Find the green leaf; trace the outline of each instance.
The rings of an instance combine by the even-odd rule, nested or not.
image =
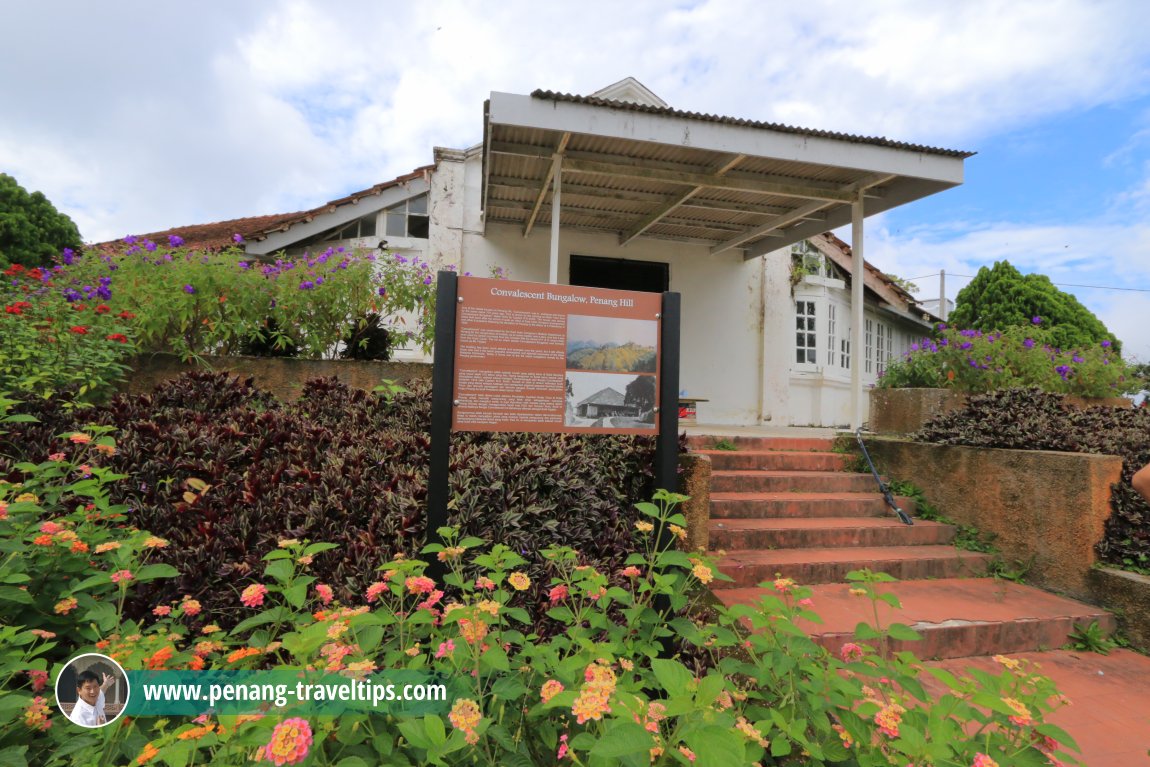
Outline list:
[[[280,583],[284,583],[290,579],[293,573],[294,567],[291,561],[284,559],[280,559],[269,563],[264,571],[266,576]]]
[[[261,612],[242,621],[233,628],[232,634],[242,634],[257,626],[279,621],[287,621],[293,613],[285,607],[281,605],[276,606]]]
[[[677,661],[666,659],[654,659],[652,663],[652,669],[661,687],[673,698],[687,695],[689,686],[694,680],[694,675],[682,664]]]
[[[713,726],[706,726],[687,733],[684,738],[688,746],[697,756],[693,767],[725,767],[746,762],[746,746],[742,735],[730,729]]]
[[[1062,744],[1080,752],[1078,745],[1072,736],[1064,730],[1056,725],[1048,723],[1044,723],[1035,728],[1037,732],[1050,737]]]
[[[433,746],[427,733],[427,726],[423,721],[416,719],[399,719],[398,726],[401,734],[415,747],[426,750]]]
[[[425,731],[431,744],[436,747],[443,745],[447,741],[447,736],[443,720],[438,716],[428,714],[423,719]]]
[[[590,752],[592,756],[611,759],[616,759],[638,753],[645,753],[654,745],[652,735],[641,726],[633,722],[616,720],[592,748]]]
[[[0,600],[25,604],[32,604],[33,600],[30,594],[26,591],[14,586],[0,585]]]
[[[921,635],[902,623],[892,623],[888,628],[889,636],[893,639],[904,641],[917,641],[922,639]]]
[[[165,564],[151,564],[144,567],[135,573],[135,580],[139,582],[144,582],[164,578],[171,578],[179,576],[179,571],[171,565]]]
[[[283,592],[285,600],[295,608],[300,608],[305,604],[307,596],[307,588],[308,584],[305,581],[300,583],[295,583]]]

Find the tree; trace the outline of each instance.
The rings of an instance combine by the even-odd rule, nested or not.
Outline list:
[[[27,266],[49,266],[64,248],[80,249],[82,245],[80,234],[74,222],[66,215],[59,212],[41,192],[28,193],[12,176],[0,173],[0,266],[17,263]]]
[[[656,399],[655,376],[640,375],[627,384],[625,391],[625,404],[638,406],[640,412],[645,412],[654,407]]]
[[[1060,348],[1067,349],[1091,345],[1107,340],[1113,344],[1116,351],[1121,351],[1118,340],[1097,317],[1073,296],[1056,288],[1046,276],[1037,274],[1023,275],[1006,260],[989,267],[982,267],[972,281],[958,293],[955,308],[948,318],[948,324],[960,328],[986,331],[1003,330],[1011,326],[1039,326],[1047,332],[1052,343]]]

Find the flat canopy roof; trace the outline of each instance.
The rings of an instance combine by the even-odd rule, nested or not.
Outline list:
[[[556,168],[561,166],[561,227],[617,233],[622,244],[641,236],[707,244],[713,254],[739,248],[748,259],[852,222],[851,205],[863,193],[865,215],[872,215],[963,183],[963,160],[974,153],[680,111],[665,107],[538,91],[529,96],[494,92],[485,106],[483,201],[486,221],[521,225],[525,235],[551,218],[551,188]]]

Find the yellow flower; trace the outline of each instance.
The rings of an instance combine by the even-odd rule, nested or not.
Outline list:
[[[867,590],[860,588],[849,588],[849,594],[853,596],[863,597],[867,595]]]
[[[157,536],[150,536],[144,540],[142,545],[146,548],[164,548],[170,544],[167,540]]]
[[[501,606],[498,602],[491,600],[483,600],[476,605],[476,609],[480,612],[485,612],[494,617],[498,615]]]
[[[105,542],[107,543],[100,544],[94,549],[94,553],[98,554],[103,553],[121,548],[121,543],[117,542]]]
[[[516,591],[523,591],[529,588],[531,583],[530,578],[525,574],[521,572],[514,572],[508,578],[508,582]]]
[[[769,743],[757,729],[751,723],[747,721],[745,717],[740,716],[735,727],[748,738],[764,748],[768,747]]]
[[[439,561],[444,562],[457,559],[458,557],[464,553],[465,549],[458,546],[451,546],[445,548],[436,555]]]
[[[654,528],[653,524],[648,522],[642,521],[637,521],[635,524],[636,529],[641,532],[647,533],[648,532],[652,532]]]
[[[279,548],[289,548],[298,545],[299,541],[296,539],[280,539],[277,544]]]
[[[19,503],[26,502],[36,504],[40,503],[38,496],[32,493],[23,493],[15,498],[15,502]]]
[[[463,732],[467,743],[473,745],[478,742],[478,733],[474,730],[482,720],[482,713],[477,703],[470,699],[458,698],[453,706],[448,718],[453,727]]]
[[[714,576],[712,570],[706,565],[700,562],[695,564],[692,571],[696,578],[704,584],[708,584],[712,581]]]
[[[221,630],[219,626],[215,624],[211,624],[204,626],[201,630],[202,634],[206,635],[218,632]]]
[[[463,639],[470,644],[477,644],[485,638],[488,632],[488,626],[484,621],[476,619],[470,620],[462,617],[459,621],[460,633]]]
[[[681,540],[686,540],[687,534],[685,529],[675,524],[671,524],[668,528],[671,533]]]
[[[1008,658],[1002,655],[994,655],[994,660],[1006,668],[1011,670],[1015,670],[1022,664],[1017,660]]]
[[[543,703],[549,703],[551,699],[564,690],[564,686],[556,680],[551,679],[544,683],[540,693]]]

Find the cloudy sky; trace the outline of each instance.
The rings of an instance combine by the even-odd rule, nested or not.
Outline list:
[[[1097,313],[1137,357],[1150,361],[1150,45],[1144,29],[1150,13],[1142,0],[875,0],[699,0],[695,2],[428,2],[203,0],[190,5],[138,1],[40,0],[6,4],[0,38],[0,169],[48,197],[75,220],[89,242],[208,221],[305,209],[431,163],[433,146],[464,148],[482,140],[482,102],[492,90],[525,93],[537,88],[584,94],[633,75],[676,108],[971,150],[965,186],[868,220],[867,258],[886,271],[917,280],[921,300],[938,296],[937,272],[945,268],[950,298],[979,267],[1005,258],[1023,271],[1045,273]]]

